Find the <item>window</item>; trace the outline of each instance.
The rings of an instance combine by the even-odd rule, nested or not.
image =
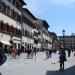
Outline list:
[[[10,34],[14,33],[13,32],[13,26],[10,26]]]
[[[15,28],[13,28],[13,34],[15,34]]]
[[[11,27],[12,26],[8,26],[9,28],[9,35],[11,32],[10,31]]]
[[[0,24],[1,24],[1,29],[3,32],[4,28],[4,24],[2,20]]]
[[[21,30],[19,30],[19,36],[21,36]]]
[[[13,34],[13,27],[12,25],[11,31]]]
[[[15,4],[18,9],[21,10],[21,3],[18,1],[16,1]]]
[[[10,30],[9,31],[10,27],[9,29],[9,24],[7,22],[6,29],[8,33]]]
[[[13,13],[12,11],[13,15],[13,17],[15,17],[15,13],[13,9]]]
[[[22,31],[22,35],[26,34],[25,33],[23,28]]]
[[[27,37],[30,37],[29,32],[27,32]]]
[[[18,32],[19,34],[17,35],[21,36],[21,32],[20,28]]]
[[[15,3],[16,0],[12,0],[12,4],[15,5],[16,1]]]
[[[16,20],[16,12],[14,10],[14,15],[13,15]]]
[[[19,20],[19,16],[17,12],[16,13],[16,20],[20,21]]]
[[[5,23],[5,32],[7,32],[7,23]]]
[[[18,30],[17,35],[20,36],[19,33],[19,29],[18,28],[17,32]]]
[[[16,35],[18,35],[18,29],[16,27]]]
[[[19,9],[20,6],[18,2],[16,2],[16,7]]]
[[[16,12],[15,12],[15,17],[16,21],[18,17],[18,13]]]
[[[27,30],[25,30],[25,34],[27,37]]]
[[[6,12],[9,16],[10,14],[10,8],[11,7],[7,6]]]
[[[19,14],[18,19],[18,21],[21,22],[21,16]]]
[[[16,28],[14,28],[14,34],[16,34]]]
[[[6,7],[5,3],[2,3],[2,9],[5,13],[6,11]]]
[[[2,2],[0,0],[0,11],[2,7]]]
[[[1,29],[1,22],[3,21],[0,21],[0,31]]]
[[[11,10],[11,15],[13,18],[13,10]]]
[[[11,10],[11,16],[14,18],[16,18],[16,12],[13,10]]]

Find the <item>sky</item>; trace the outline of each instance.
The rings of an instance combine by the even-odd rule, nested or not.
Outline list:
[[[51,32],[55,32],[59,37],[60,35],[61,37],[63,28],[65,31],[65,35],[72,35],[70,34],[75,33],[75,0],[23,0],[28,4],[25,6],[24,7],[29,9],[32,14],[39,19],[42,19],[47,21],[49,25],[50,26],[48,30]]]

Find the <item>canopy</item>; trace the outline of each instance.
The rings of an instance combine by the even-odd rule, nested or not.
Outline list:
[[[10,42],[6,41],[0,40],[0,42],[4,44],[5,45],[10,45],[11,47],[12,44]]]

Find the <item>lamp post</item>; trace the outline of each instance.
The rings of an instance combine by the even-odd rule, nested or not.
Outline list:
[[[63,28],[62,33],[64,37],[65,34],[65,30]]]
[[[63,46],[65,49],[65,37],[64,39],[65,34],[65,30],[63,28],[62,32],[63,36]]]

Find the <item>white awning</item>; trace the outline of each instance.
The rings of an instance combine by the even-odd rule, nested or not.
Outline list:
[[[0,42],[4,44],[5,45],[10,45],[11,47],[12,44],[10,42],[6,41],[0,40]]]

